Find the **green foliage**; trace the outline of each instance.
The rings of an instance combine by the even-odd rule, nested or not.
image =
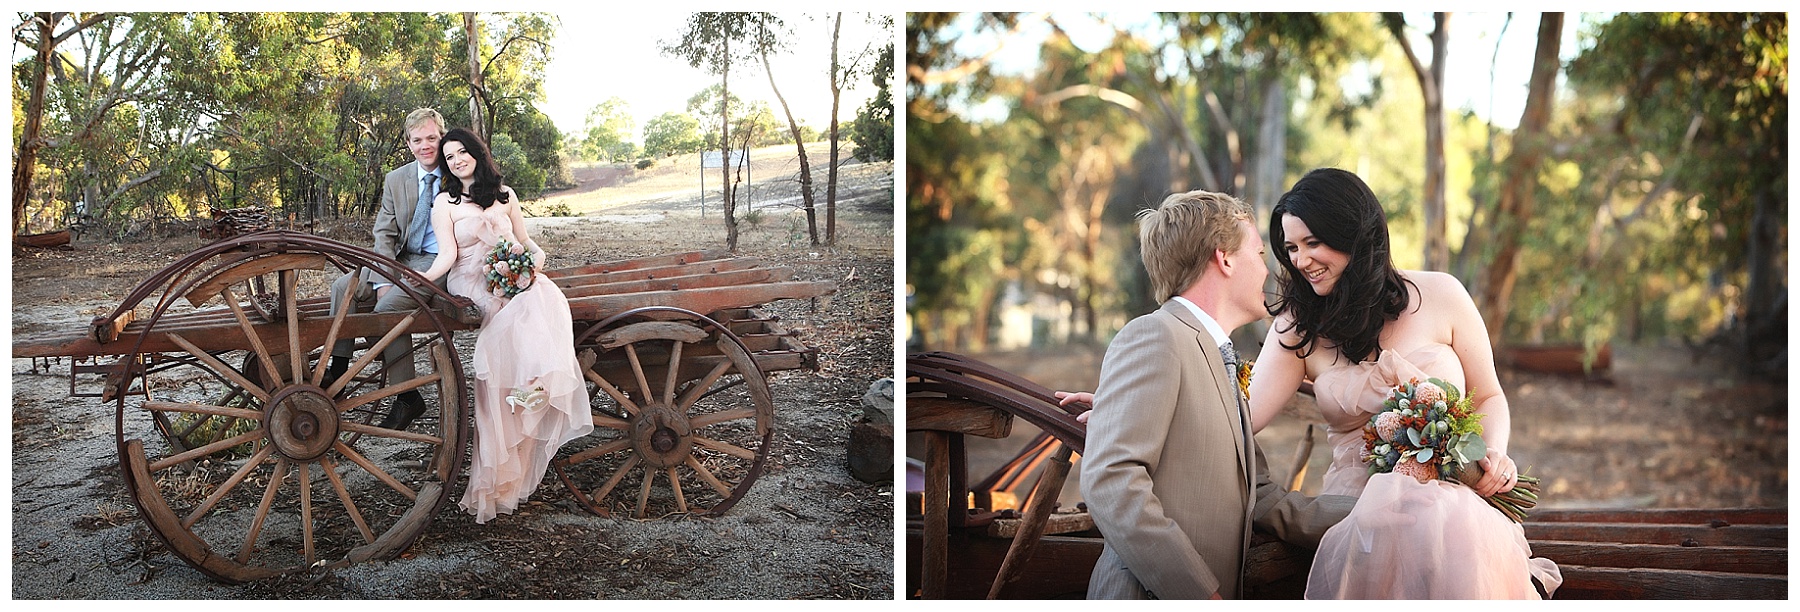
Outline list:
[[[464,55],[461,17],[449,14],[393,13],[126,13],[61,42],[48,82],[42,136],[53,144],[40,152],[28,211],[40,226],[57,224],[79,200],[103,223],[118,230],[204,213],[208,207],[266,206],[301,219],[338,214],[374,214],[384,173],[412,159],[402,143],[402,117],[417,107],[436,107],[452,126],[467,125],[467,64],[453,60]],[[522,196],[532,197],[551,181],[571,182],[558,152],[562,138],[548,118],[537,111],[548,50],[528,40],[550,40],[557,25],[553,15],[518,13],[485,17],[482,36],[493,133],[507,134],[524,155],[505,171],[531,184],[512,183]],[[26,99],[36,60],[15,63],[14,100]]]
[[[512,187],[523,199],[526,193],[542,193],[545,183],[546,173],[531,161],[525,150],[507,134],[502,133],[493,135],[491,146],[491,155],[504,176],[505,184]]]
[[[637,146],[628,139],[636,129],[627,101],[615,96],[597,105],[589,112],[578,150],[582,159],[616,162],[630,159],[637,154]]]
[[[656,163],[654,158],[644,158],[637,161],[634,165],[635,168],[639,170],[644,170],[652,167]]]
[[[693,116],[680,112],[667,112],[646,122],[643,132],[644,153],[654,158],[700,151],[706,142],[699,131],[700,123]]]
[[[873,71],[872,80],[877,88],[876,94],[860,108],[856,118],[848,130],[851,140],[856,146],[854,156],[861,161],[892,161],[894,154],[893,131],[893,103],[889,87],[893,79],[893,49],[888,47],[883,49]]]

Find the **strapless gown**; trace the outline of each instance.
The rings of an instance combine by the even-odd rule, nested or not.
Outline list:
[[[510,299],[495,296],[487,289],[482,260],[502,236],[512,241],[509,220],[498,205],[480,214],[457,220],[454,227],[459,258],[445,280],[449,292],[471,298],[484,316],[473,354],[475,436],[467,486],[459,505],[482,524],[499,514],[511,514],[540,484],[553,457],[564,443],[591,433],[593,426],[586,386],[574,353],[570,309],[564,293],[540,273],[527,290]],[[507,402],[507,396],[518,389],[544,388],[549,400],[536,409],[519,408]]]
[[[1412,477],[1390,473],[1369,476],[1360,458],[1363,446],[1361,430],[1395,385],[1410,379],[1442,378],[1467,391],[1461,363],[1449,345],[1431,344],[1403,354],[1384,349],[1375,361],[1335,366],[1319,375],[1313,384],[1318,405],[1326,422],[1334,461],[1324,477],[1323,493],[1358,496],[1351,514],[1324,534],[1313,563],[1306,590],[1307,599],[1539,599],[1530,578],[1536,577],[1550,593],[1563,582],[1557,565],[1549,559],[1533,558],[1522,527],[1495,510],[1467,486],[1436,480],[1421,484]]]

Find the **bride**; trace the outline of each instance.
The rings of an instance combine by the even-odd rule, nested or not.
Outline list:
[[[587,435],[593,428],[588,397],[572,343],[572,324],[568,302],[561,290],[541,273],[545,253],[529,236],[513,189],[504,185],[484,143],[470,131],[460,128],[447,132],[439,146],[442,162],[449,174],[432,208],[432,222],[435,235],[455,237],[442,243],[434,263],[423,275],[432,282],[445,275],[449,292],[473,299],[484,317],[473,355],[475,414],[475,439],[468,484],[459,505],[481,524],[502,513],[510,514],[536,489],[558,449],[568,441]],[[518,283],[526,289],[512,298],[499,297],[487,286],[484,259],[502,239],[527,250],[533,263],[529,275]]]
[[[1454,277],[1440,272],[1400,271],[1392,266],[1385,215],[1375,195],[1359,177],[1342,170],[1324,167],[1306,174],[1279,202],[1270,215],[1269,239],[1280,267],[1280,295],[1270,311],[1275,317],[1255,366],[1248,393],[1253,430],[1260,431],[1296,393],[1303,379],[1310,378],[1334,456],[1321,493],[1359,497],[1349,516],[1326,532],[1314,557],[1306,591],[1308,599],[1535,599],[1551,594],[1563,582],[1557,565],[1548,559],[1533,558],[1522,528],[1482,499],[1514,488],[1518,467],[1507,454],[1511,414],[1497,374],[1485,325],[1469,294]],[[1478,463],[1485,473],[1473,488],[1440,480],[1422,482],[1396,472],[1369,476],[1362,460],[1362,429],[1396,384],[1434,377],[1445,380],[1472,394],[1489,451]],[[1057,392],[1063,403],[1092,402],[1092,394]]]

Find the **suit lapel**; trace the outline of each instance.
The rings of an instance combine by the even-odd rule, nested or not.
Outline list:
[[[1227,398],[1224,406],[1240,464],[1246,474],[1251,470],[1245,432],[1243,428],[1237,396],[1239,392],[1235,375],[1221,377],[1216,374],[1225,372],[1225,364],[1219,348],[1211,334],[1186,306],[1171,300],[1165,302],[1162,309],[1192,329],[1204,363],[1215,375],[1213,379],[1215,387],[1223,398]]]
[[[399,222],[401,249],[404,249],[417,205],[419,194],[418,162],[415,160],[402,167],[402,183],[397,191],[396,206],[396,217]]]

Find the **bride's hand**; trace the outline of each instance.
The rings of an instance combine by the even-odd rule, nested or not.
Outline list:
[[[1074,403],[1084,404],[1089,407],[1089,410],[1083,412],[1076,416],[1076,420],[1081,423],[1087,424],[1092,409],[1094,397],[1092,393],[1084,392],[1071,392],[1057,391],[1053,393],[1059,401],[1059,406],[1066,407]]]
[[[1482,496],[1486,497],[1512,490],[1517,482],[1517,466],[1509,457],[1497,450],[1490,448],[1485,456],[1478,463],[1486,473],[1476,482],[1475,491]]]

